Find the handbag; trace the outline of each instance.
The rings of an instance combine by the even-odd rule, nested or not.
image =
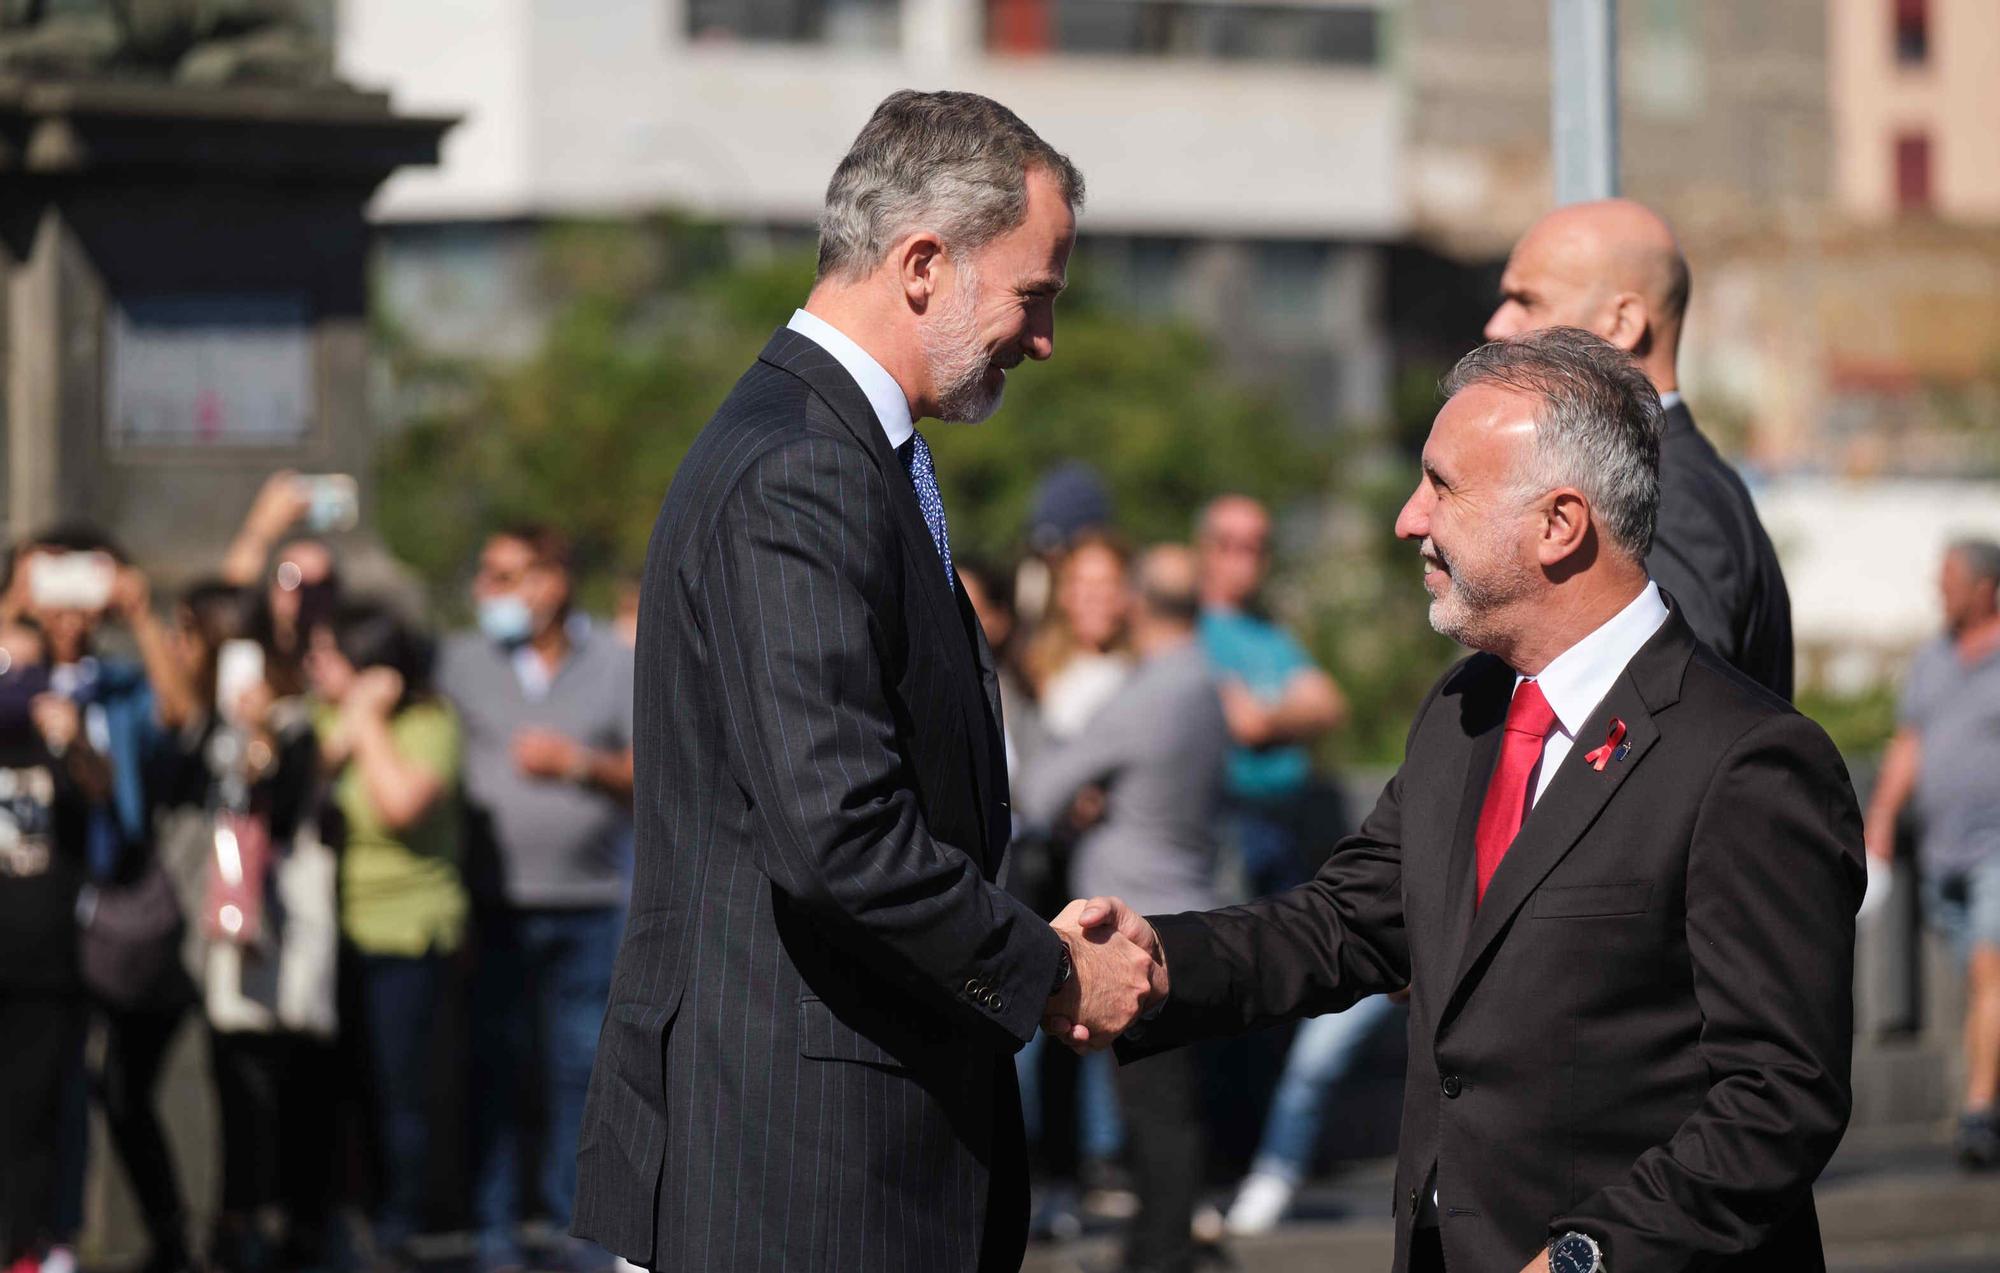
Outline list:
[[[185,925],[170,877],[155,854],[139,877],[127,885],[86,885],[78,901],[80,925],[80,971],[85,985],[95,996],[114,1008],[127,1009],[161,1006],[173,989],[187,989],[178,950]]]
[[[253,946],[259,942],[264,928],[266,879],[272,855],[268,825],[261,816],[224,809],[216,812],[202,913],[204,935],[211,941]]]

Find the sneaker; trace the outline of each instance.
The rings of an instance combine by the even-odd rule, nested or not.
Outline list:
[[[1226,1235],[1225,1217],[1217,1207],[1204,1203],[1197,1207],[1191,1219],[1190,1232],[1195,1242],[1202,1247],[1214,1247],[1219,1245]]]
[[[1068,1185],[1058,1184],[1038,1192],[1031,1211],[1030,1239],[1050,1241],[1070,1241],[1082,1235],[1083,1223],[1076,1191]]]
[[[1969,1112],[1961,1116],[1955,1139],[1955,1150],[1960,1164],[1965,1170],[1978,1171],[2000,1168],[2000,1114],[1990,1109]]]
[[[58,1245],[50,1248],[39,1264],[39,1273],[78,1273],[78,1266],[74,1249],[66,1245]]]
[[[1132,1174],[1116,1163],[1104,1158],[1086,1158],[1077,1172],[1077,1180],[1083,1187],[1083,1214],[1102,1220],[1129,1220],[1139,1213],[1139,1195],[1132,1190]]]
[[[1267,1172],[1253,1172],[1242,1183],[1227,1215],[1226,1228],[1232,1236],[1248,1236],[1266,1233],[1274,1229],[1289,1211],[1295,1192],[1295,1186],[1281,1177]]]

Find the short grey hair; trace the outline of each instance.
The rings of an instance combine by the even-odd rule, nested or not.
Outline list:
[[[1956,555],[1962,560],[1975,579],[2000,588],[2000,544],[1991,539],[1979,537],[1966,537],[1953,540],[1948,546],[1947,555]]]
[[[1441,385],[1447,399],[1475,385],[1494,385],[1534,395],[1540,400],[1533,452],[1519,479],[1530,497],[1567,485],[1583,493],[1609,542],[1637,561],[1649,552],[1657,520],[1662,409],[1658,393],[1635,359],[1613,345],[1579,328],[1552,327],[1480,346],[1461,359]]]
[[[949,250],[971,251],[1021,224],[1026,215],[1028,171],[1041,168],[1054,178],[1070,208],[1080,208],[1084,197],[1084,180],[1070,160],[1047,143],[1009,109],[990,99],[973,93],[900,90],[879,105],[832,176],[819,219],[818,277],[858,277],[873,269],[896,240],[919,228],[935,229]]]

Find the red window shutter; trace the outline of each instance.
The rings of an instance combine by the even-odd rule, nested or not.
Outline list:
[[[1931,142],[1928,136],[1921,134],[1904,134],[1896,138],[1894,156],[1898,210],[1909,212],[1929,211],[1933,206],[1933,180]]]
[[[1011,54],[1035,54],[1048,52],[1052,45],[1052,0],[989,0],[988,13],[989,47],[993,52]]]

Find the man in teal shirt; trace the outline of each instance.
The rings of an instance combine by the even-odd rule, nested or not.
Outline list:
[[[1232,738],[1227,781],[1233,835],[1252,894],[1262,896],[1304,881],[1307,873],[1298,848],[1298,820],[1311,776],[1308,743],[1342,724],[1347,706],[1334,680],[1315,665],[1296,639],[1258,612],[1255,603],[1269,569],[1271,518],[1261,503],[1242,495],[1224,495],[1205,508],[1197,528],[1203,610],[1199,636],[1217,676]]]

